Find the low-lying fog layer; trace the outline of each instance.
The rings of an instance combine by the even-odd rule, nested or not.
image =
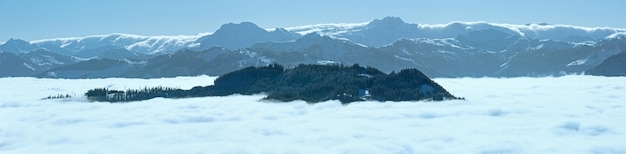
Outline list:
[[[80,80],[17,78],[0,78],[0,153],[262,153],[626,153],[626,92],[626,77],[614,77],[572,76],[536,78],[478,78],[434,79],[453,94],[467,99],[441,102],[361,102],[343,106],[337,100],[310,105],[304,102],[274,103],[260,100],[263,95],[169,99],[158,98],[139,102],[114,104],[85,102],[80,96],[89,89],[105,87],[115,89],[151,87],[160,85],[187,89],[197,85],[211,85],[214,77],[201,76],[157,79],[102,79]],[[67,94],[79,96],[69,99],[39,100],[45,96]]]

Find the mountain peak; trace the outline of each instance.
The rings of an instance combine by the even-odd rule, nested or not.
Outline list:
[[[383,25],[404,25],[409,23],[404,22],[401,18],[397,17],[393,17],[389,16],[382,19],[376,19],[369,23],[368,26],[369,27]]]
[[[344,30],[347,32],[344,34],[340,34],[340,36],[334,35],[331,32],[331,36],[334,36],[338,38],[346,38],[354,42],[360,43],[364,45],[375,47],[380,47],[392,43],[397,40],[401,38],[417,38],[419,35],[418,28],[418,24],[413,24],[407,23],[398,17],[386,17],[382,19],[376,19],[364,26],[359,30]]]
[[[524,25],[528,26],[537,25],[542,26],[546,26],[551,25],[549,23],[541,22],[535,22],[526,24]]]
[[[9,40],[4,43],[5,44],[14,44],[19,45],[17,44],[22,45],[29,45],[31,44],[27,41],[19,39],[10,38]]]
[[[290,33],[290,32],[283,28],[275,28],[274,31],[271,32],[280,33],[278,32],[283,33]]]
[[[251,22],[242,22],[237,24],[235,23],[230,23],[224,24],[214,33],[217,34],[225,32],[241,31],[246,32],[257,32],[255,33],[264,32],[268,32],[255,24]]]
[[[15,39],[11,38],[6,42],[4,44],[0,45],[0,50],[3,50],[7,52],[18,53],[24,53],[29,52],[35,49],[40,48],[38,46],[30,43],[30,42],[23,40],[19,39]]]
[[[283,28],[275,28],[275,30],[271,31],[270,34],[273,39],[272,41],[289,41],[294,40],[301,37],[301,35],[297,33],[291,32]]]
[[[626,32],[619,32],[612,34],[606,37],[605,39],[626,39]]]
[[[262,28],[251,22],[242,22],[238,24],[232,23],[225,24],[220,27],[214,34],[203,37],[195,41],[201,44],[198,47],[199,50],[202,50],[210,48],[214,46],[221,46],[231,50],[234,50],[251,46],[255,43],[261,42],[272,41],[289,41],[294,40],[300,37],[300,35],[293,33],[281,28],[278,28],[274,31],[269,32]]]
[[[499,51],[504,50],[508,47],[512,45],[522,38],[522,37],[518,35],[514,35],[492,28],[488,28],[490,29],[475,30],[468,32],[464,34],[461,34],[456,37],[457,40],[465,44],[470,46],[477,47],[491,51]]]
[[[383,21],[387,21],[400,22],[405,22],[399,17],[398,17],[389,16],[385,17],[381,20]]]
[[[330,37],[322,34],[316,33],[311,33],[307,34],[303,36],[298,40],[316,40],[329,39],[333,39]]]

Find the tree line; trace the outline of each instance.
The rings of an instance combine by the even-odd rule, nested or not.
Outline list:
[[[196,86],[189,90],[167,87],[158,87],[126,90],[126,91],[113,90],[105,88],[97,88],[89,90],[85,94],[90,101],[124,102],[144,100],[158,97],[169,98],[179,98],[213,96],[225,96],[235,94],[249,95],[261,93],[268,94],[265,99],[281,101],[303,100],[310,103],[315,103],[330,100],[338,100],[344,103],[369,100],[380,101],[402,101],[459,99],[448,92],[442,87],[430,79],[417,69],[406,69],[396,73],[386,74],[372,67],[363,67],[356,64],[349,66],[338,64],[324,65],[304,64],[288,69],[278,64],[273,64],[266,66],[245,68],[225,74],[217,78],[212,86]]]

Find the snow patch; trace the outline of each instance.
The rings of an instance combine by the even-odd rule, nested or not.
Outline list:
[[[539,44],[539,45],[535,47],[531,47],[530,50],[539,50],[543,48],[544,46],[544,44]]]
[[[577,66],[585,64],[587,61],[587,59],[579,59],[577,60],[576,60],[567,64],[567,67],[573,66]]]
[[[403,57],[396,55],[394,55],[394,57],[400,59],[401,60],[408,61],[412,61],[412,59]]]
[[[32,71],[36,71],[35,70],[33,67],[26,63],[23,63],[24,66],[32,70]]]
[[[114,34],[102,35],[93,35],[82,37],[77,37],[59,38],[30,41],[30,43],[39,45],[46,44],[58,45],[62,48],[74,51],[78,51],[90,48],[106,46],[112,45],[124,48],[130,51],[147,54],[151,54],[169,51],[173,51],[188,47],[196,41],[199,37],[206,35],[206,33],[202,33],[197,35],[183,35],[161,36],[144,36],[131,34],[113,33]]]
[[[334,61],[330,60],[319,60],[318,59],[317,64],[326,65],[334,64],[338,64],[339,62]]]
[[[626,32],[619,32],[612,34],[606,37],[605,39],[614,39],[619,38],[626,37]]]
[[[484,21],[466,22],[459,21],[455,21],[445,24],[420,24],[418,27],[422,29],[442,29],[459,25],[466,25],[465,29],[475,29],[480,26],[482,30],[489,27],[500,27],[505,28],[517,33],[518,35],[531,38],[535,37],[539,34],[549,31],[558,31],[584,34],[582,33],[590,34],[596,32],[603,32],[603,31],[607,33],[607,38],[610,38],[626,33],[626,29],[621,28],[603,27],[587,27],[568,25],[558,24],[554,25],[546,24],[539,24],[535,23],[522,25],[511,24],[497,23],[489,23]],[[540,39],[546,36],[536,38]],[[601,37],[596,39],[602,39]]]
[[[382,20],[377,19],[369,22],[357,23],[336,23],[309,25],[284,28],[286,30],[303,35],[315,33],[336,38],[352,38],[374,32],[373,36],[366,36],[377,38],[370,41],[360,41],[357,39],[353,40],[357,45],[365,47],[370,46],[382,46],[393,42],[400,38],[414,39],[419,38],[428,38],[421,40],[439,46],[451,46],[464,49],[451,40],[458,35],[471,31],[489,29],[495,29],[513,35],[517,35],[532,39],[549,39],[553,40],[586,44],[596,42],[602,39],[613,38],[617,38],[626,36],[626,29],[621,28],[601,27],[585,27],[566,25],[554,25],[539,23],[535,23],[522,25],[493,23],[489,23],[484,21],[468,22],[464,22],[456,21],[445,24],[418,24],[409,28],[410,33],[397,33],[398,37],[389,33],[398,29],[371,29],[368,25],[385,20],[400,22],[395,24],[409,24],[396,17],[388,17]],[[36,40],[29,42],[37,45],[50,44],[75,52],[82,50],[101,47],[110,45],[125,48],[133,52],[145,54],[156,54],[166,52],[173,52],[185,48],[196,48],[201,46],[199,39],[213,34],[211,33],[200,33],[196,35],[149,36],[136,35],[132,34],[114,33],[106,35],[94,35],[82,37],[72,37]],[[276,32],[281,29],[276,28],[274,29],[266,29],[267,32]]]
[[[322,24],[308,25],[292,27],[285,28],[286,30],[295,32],[301,35],[305,35],[311,33],[317,33],[331,35],[335,35],[343,33],[347,33],[358,27],[362,27],[367,25],[370,22],[366,22],[362,23],[332,23]]]
[[[508,65],[511,61],[510,60],[504,63],[499,66],[501,69],[499,70],[501,70],[505,69],[509,67],[509,65]]]

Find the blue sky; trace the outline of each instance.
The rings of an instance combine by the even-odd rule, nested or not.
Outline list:
[[[14,37],[27,40],[116,33],[125,33],[143,35],[194,35],[204,32],[213,32],[224,23],[250,21],[265,28],[298,26],[310,24],[366,22],[388,16],[397,16],[410,23],[435,24],[442,24],[454,21],[483,21],[499,23],[524,24],[535,22],[544,22],[552,24],[564,24],[593,27],[597,26],[626,28],[626,0],[529,0],[525,1],[507,0],[436,0],[430,1],[408,0],[279,0],[270,1],[250,0],[225,0],[221,1],[201,0],[0,0],[0,43]]]

